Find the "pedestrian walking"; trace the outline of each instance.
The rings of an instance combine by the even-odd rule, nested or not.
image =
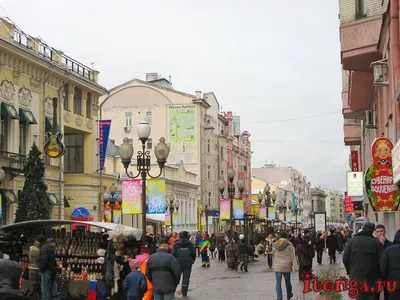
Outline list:
[[[302,243],[298,244],[297,243],[296,250],[299,261],[299,280],[304,280],[304,274],[308,272],[312,269],[312,262],[314,255],[314,251],[312,243],[310,236],[309,236],[307,232],[303,237],[302,239]]]
[[[376,292],[375,280],[380,279],[380,264],[383,251],[383,246],[377,239],[372,236],[376,226],[370,222],[366,222],[361,231],[348,241],[346,248],[343,255],[343,263],[350,279],[359,281],[360,282],[365,281],[370,287],[374,287]],[[379,299],[379,294],[375,292],[371,292],[367,293],[360,293],[356,300],[375,300]]]
[[[200,231],[198,231],[196,237],[196,245],[197,251],[197,255],[199,258],[201,254],[200,251],[200,244],[202,240],[202,235]]]
[[[391,281],[395,281],[400,282],[400,228],[396,233],[393,242],[393,246],[387,247],[384,251],[380,263],[380,268],[383,279]],[[389,294],[385,288],[387,294],[385,294],[385,299],[391,300],[395,300],[400,299],[400,287],[398,284],[395,291]]]
[[[145,276],[140,270],[140,262],[136,259],[129,259],[129,267],[131,268],[131,272],[127,275],[123,282],[123,288],[127,293],[127,300],[142,300],[143,296],[147,291],[147,284]]]
[[[221,231],[218,236],[217,239],[218,258],[219,261],[225,261],[225,254],[226,246],[229,240],[225,234]]]
[[[269,234],[266,240],[266,250],[265,254],[267,255],[267,259],[269,268],[273,268],[272,267],[273,258],[272,260],[273,247],[273,243],[274,243],[273,239],[273,235],[271,234]]]
[[[330,264],[335,263],[336,263],[336,252],[338,249],[338,241],[337,237],[335,233],[335,229],[331,229],[330,231],[330,235],[327,237],[326,246],[328,248],[328,252],[330,263]]]
[[[46,243],[42,245],[40,249],[39,264],[39,268],[41,280],[41,291],[43,300],[52,300],[57,294],[57,287],[56,280],[57,268],[56,257],[55,253],[54,242],[52,239],[48,239]]]
[[[146,273],[147,277],[153,286],[154,300],[171,300],[175,299],[175,292],[177,285],[178,287],[181,272],[178,261],[174,256],[169,253],[169,247],[168,240],[162,237],[159,242],[159,247],[155,253],[151,255],[147,262],[147,268]]]
[[[386,231],[384,225],[378,224],[375,229],[376,237],[379,240],[383,246],[383,250],[384,250],[393,244],[391,241],[387,240],[386,235]],[[384,295],[384,300],[388,300],[389,299],[389,295],[388,291],[385,286],[383,289]]]
[[[30,297],[26,297],[21,294],[19,287],[20,281],[20,277],[22,272],[22,268],[19,263],[11,260],[0,259],[0,300],[26,300],[33,299]]]
[[[153,250],[142,245],[141,249],[141,253],[134,258],[139,261],[140,265],[140,271],[144,274],[146,274],[147,270],[147,262],[150,257],[150,256],[149,252]],[[148,279],[146,276],[147,290],[143,296],[142,300],[152,300],[153,298],[153,287],[151,283]]]
[[[200,250],[202,262],[202,266],[200,267],[210,267],[210,260],[208,254],[208,250],[210,247],[210,242],[206,234],[204,234],[201,242],[200,243]]]
[[[187,297],[189,286],[190,279],[192,268],[193,263],[195,262],[196,256],[196,251],[194,245],[190,241],[188,232],[184,231],[179,233],[179,240],[175,244],[172,250],[172,255],[175,256],[178,261],[182,275],[182,286],[181,290],[176,293],[181,294],[183,297]]]
[[[248,272],[248,265],[249,255],[248,255],[251,248],[245,239],[243,234],[241,234],[237,243],[239,256],[241,262],[240,269],[241,271]]]
[[[212,233],[209,239],[210,241],[210,246],[211,258],[214,259],[214,255],[216,255],[215,251],[217,242],[216,239],[216,237],[214,233]]]
[[[278,300],[283,300],[282,287],[282,277],[284,277],[286,289],[287,299],[289,300],[293,297],[291,281],[291,271],[298,271],[298,263],[296,257],[294,246],[292,244],[287,238],[288,237],[285,231],[281,231],[279,235],[280,238],[273,244],[272,249],[273,263],[276,280],[276,291]]]
[[[322,259],[323,253],[325,246],[324,236],[323,236],[322,232],[318,232],[316,236],[315,245],[315,250],[317,254],[317,262],[318,264],[322,264]]]
[[[236,270],[237,272],[237,267],[239,263],[238,260],[238,247],[236,243],[233,239],[231,239],[227,246],[227,262],[228,268],[232,268]]]

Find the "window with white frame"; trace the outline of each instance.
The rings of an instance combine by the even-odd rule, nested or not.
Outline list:
[[[125,112],[125,127],[127,127],[131,128],[132,126],[132,112]]]
[[[152,113],[153,112],[150,111],[146,112],[146,120],[150,126],[152,123]]]

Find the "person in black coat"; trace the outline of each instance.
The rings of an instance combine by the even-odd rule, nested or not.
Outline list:
[[[316,236],[315,243],[315,250],[317,254],[317,263],[319,264],[323,263],[322,262],[323,251],[325,247],[325,242],[324,240],[321,232],[318,232]]]
[[[312,268],[312,263],[314,255],[314,250],[310,236],[307,233],[302,239],[302,243],[297,244],[296,247],[296,251],[299,261],[299,280],[303,280],[304,278],[304,273],[305,273],[309,272]]]
[[[26,297],[22,295],[22,294],[19,290],[19,281],[22,271],[20,264],[12,260],[8,260],[0,259],[0,300],[5,300],[9,299],[16,300],[29,300],[31,297]]]
[[[393,241],[393,245],[386,248],[383,253],[380,263],[380,268],[383,279],[391,281],[397,280],[398,283],[400,280],[400,228],[396,233]],[[387,300],[395,300],[400,299],[400,286],[397,286],[397,290],[391,293],[387,293]]]
[[[193,244],[189,239],[189,234],[186,230],[179,233],[179,240],[175,242],[174,246],[173,246],[171,254],[178,260],[183,277],[182,282],[182,288],[181,292],[183,297],[187,296],[190,279],[191,272],[192,270],[192,266],[195,261],[196,257],[196,250]]]
[[[327,237],[326,246],[328,249],[328,253],[330,261],[330,264],[335,263],[336,263],[336,252],[338,249],[338,239],[335,233],[335,229],[331,229],[330,231],[330,235]]]

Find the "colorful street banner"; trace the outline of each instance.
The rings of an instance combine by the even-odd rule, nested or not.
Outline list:
[[[171,226],[172,222],[171,224],[171,215],[169,214],[165,214],[165,225],[167,226]]]
[[[267,207],[260,207],[259,212],[259,217],[263,219],[267,218]]]
[[[111,124],[111,120],[100,120],[99,123],[99,131],[100,137],[99,135],[100,153],[99,152],[100,160],[100,171],[104,171],[104,166],[107,149],[107,146],[109,138],[110,128]]]
[[[243,220],[244,218],[244,205],[243,200],[240,200],[236,199],[234,200],[233,201],[233,219],[236,220]]]
[[[213,217],[212,216],[209,216],[207,217],[208,225],[213,225]]]
[[[159,179],[149,179],[147,182],[147,214],[166,214],[166,188],[165,179],[161,178]]]
[[[399,207],[400,193],[399,189],[393,180],[392,155],[393,144],[391,140],[382,137],[374,140],[371,151],[373,160],[365,175],[365,183],[367,194],[374,211],[377,212],[396,212]]]
[[[121,210],[114,210],[113,213],[113,219],[115,220],[113,220],[115,224],[120,224],[121,222],[120,223],[121,217]]]
[[[123,180],[122,183],[122,214],[141,214],[142,210],[141,203],[141,180]]]
[[[220,219],[223,220],[229,220],[230,218],[230,200],[220,200]]]
[[[201,226],[205,226],[206,224],[206,216],[202,215],[201,218]]]
[[[177,213],[173,213],[172,218],[172,225],[174,226],[178,226],[179,224],[179,214]]]
[[[276,220],[276,208],[274,207],[269,207],[268,212],[268,219],[272,220]]]
[[[291,222],[296,223],[296,216],[291,216]]]
[[[303,218],[300,214],[297,218],[297,220],[298,222],[302,222]]]
[[[292,212],[288,211],[286,213],[286,222],[290,223],[291,221],[291,213]]]
[[[279,216],[279,221],[284,221],[285,220],[284,217],[284,213],[279,213],[278,218]]]

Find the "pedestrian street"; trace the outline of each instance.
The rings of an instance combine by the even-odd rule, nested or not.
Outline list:
[[[238,299],[250,299],[255,300],[262,299],[271,300],[276,299],[275,283],[276,283],[274,270],[268,268],[266,256],[261,256],[253,262],[249,263],[248,273],[235,271],[227,268],[227,262],[220,262],[216,259],[211,260],[211,268],[201,268],[201,261],[199,257],[193,266],[188,296],[188,299],[204,300],[205,299],[231,300]],[[303,283],[298,281],[298,273],[292,272],[291,279],[294,295],[293,300],[316,300],[317,293],[311,293],[303,294]],[[332,267],[340,270],[340,275],[345,275],[344,267],[342,263],[342,255],[338,254],[336,264],[329,265],[328,255],[324,253],[322,265],[318,265],[315,258],[313,264],[313,273],[317,274],[319,270],[326,268]],[[282,279],[282,289],[285,300],[286,298],[286,291],[284,281]],[[344,300],[350,299],[346,293],[342,293]],[[176,299],[182,296],[176,295]]]

